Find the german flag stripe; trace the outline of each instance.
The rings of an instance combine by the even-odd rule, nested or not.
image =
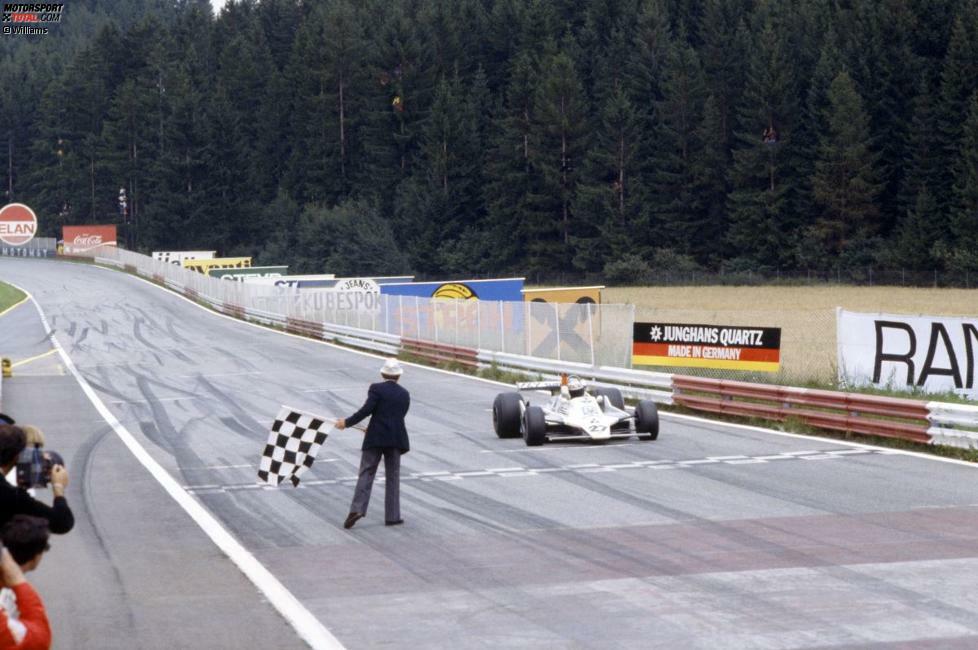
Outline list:
[[[700,353],[699,358],[709,361],[724,360],[722,359],[712,359],[708,357],[713,351],[740,350],[739,361],[747,361],[770,362],[778,363],[780,359],[780,350],[776,348],[745,348],[699,345]],[[669,347],[676,347],[676,344],[649,343],[633,343],[633,355],[654,357],[673,358],[680,360],[689,360],[691,357],[670,357],[669,352]],[[721,352],[715,356],[723,356]]]
[[[768,372],[777,372],[779,368],[779,362],[747,361],[722,360],[695,358],[677,358],[657,356],[633,355],[632,361],[634,365],[704,368],[739,370],[748,370]]]

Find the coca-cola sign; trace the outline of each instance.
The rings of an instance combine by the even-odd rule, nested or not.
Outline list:
[[[89,248],[101,245],[103,243],[101,235],[79,235],[74,238],[72,245],[76,247],[84,247]]]
[[[64,254],[73,255],[89,253],[101,246],[115,246],[117,242],[116,225],[87,225],[85,226],[63,226],[63,232]]]

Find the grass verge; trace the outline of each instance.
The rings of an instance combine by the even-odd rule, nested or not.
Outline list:
[[[26,298],[26,294],[14,287],[0,281],[0,313],[20,302]]]

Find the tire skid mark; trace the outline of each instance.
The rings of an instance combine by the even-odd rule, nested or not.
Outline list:
[[[120,571],[106,542],[99,521],[99,513],[96,507],[90,479],[94,474],[93,467],[95,453],[102,442],[111,437],[112,429],[104,425],[100,431],[91,435],[77,450],[72,462],[73,466],[82,468],[81,492],[83,513],[76,513],[76,521],[81,520],[90,526],[97,545],[98,552],[105,558],[112,571],[112,580],[118,587],[120,595],[114,608],[117,612],[121,608],[129,638],[134,639],[139,638],[134,612],[130,606],[130,598]],[[124,632],[114,628],[112,632]]]

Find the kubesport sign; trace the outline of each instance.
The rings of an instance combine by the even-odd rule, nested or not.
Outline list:
[[[0,241],[12,246],[21,246],[31,241],[37,232],[37,217],[31,208],[23,204],[17,203],[12,203],[4,206],[0,211]]]
[[[978,318],[940,317],[857,313],[838,309],[837,314],[837,342],[839,377],[841,381],[851,384],[910,390],[915,388],[930,392],[953,392],[977,399],[976,364],[978,360]]]

